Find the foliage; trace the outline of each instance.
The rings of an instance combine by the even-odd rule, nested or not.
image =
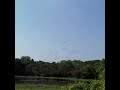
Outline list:
[[[35,61],[28,56],[22,56],[20,59],[16,58],[15,61],[15,75],[18,76],[35,76],[52,77],[71,77],[85,79],[99,79],[103,78],[104,80],[104,74],[103,76],[105,68],[104,67],[104,61],[106,60],[102,59],[104,60],[96,60],[86,61],[84,62],[80,60],[63,60],[59,62],[54,62],[50,63],[50,62],[39,61]]]
[[[105,59],[99,60],[91,60],[83,62],[84,61],[78,60],[63,60],[59,62],[54,62],[50,63],[50,62],[39,61],[35,61],[28,56],[22,56],[20,59],[18,58],[15,59],[15,76],[35,76],[48,77],[53,78],[51,77],[56,77],[57,79],[62,77],[76,78],[80,78],[80,80],[80,81],[73,84],[67,85],[69,86],[59,87],[45,87],[47,86],[42,87],[38,85],[16,85],[16,90],[105,90]],[[86,80],[81,80],[82,79],[88,79]],[[89,79],[94,79],[92,80],[87,80]]]
[[[77,83],[72,84],[64,88],[63,90],[105,90],[105,84],[104,80],[98,80],[100,81],[96,80],[92,80],[94,81],[81,81]]]

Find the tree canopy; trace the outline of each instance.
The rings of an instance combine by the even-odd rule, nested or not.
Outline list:
[[[34,61],[34,59],[32,59],[28,56],[22,56],[20,59],[18,58],[15,59],[15,75],[18,76],[35,76],[52,77],[70,77],[86,79],[97,79],[104,78],[105,64],[105,59],[100,60],[96,60],[84,61],[84,62],[80,60],[62,60],[59,62],[55,62],[49,63],[51,62],[38,61]]]

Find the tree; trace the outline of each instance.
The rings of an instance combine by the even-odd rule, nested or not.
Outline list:
[[[41,61],[35,61],[28,56],[22,56],[20,59],[16,58],[15,61],[15,75],[22,76],[26,76],[24,75],[32,76],[30,75],[34,76],[53,77],[72,77],[86,79],[98,79],[102,78],[104,79],[105,63],[105,59],[100,60],[96,60],[88,61],[83,62],[79,60],[72,60],[74,61],[68,60],[63,60],[59,62],[55,63],[57,62],[51,62],[53,63]]]
[[[95,68],[89,65],[88,65],[84,67],[82,71],[82,78],[87,79],[96,79],[96,72]]]
[[[23,76],[25,74],[25,70],[24,66],[21,62],[20,59],[16,58],[15,61],[15,75],[18,76],[16,75],[21,76]]]
[[[31,59],[29,56],[22,56],[21,59],[21,63],[25,64],[26,65],[30,63]]]

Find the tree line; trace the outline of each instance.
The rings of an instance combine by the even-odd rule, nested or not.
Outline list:
[[[84,61],[84,62],[80,60],[62,60],[59,62],[53,62],[49,63],[51,62],[38,61],[34,61],[34,59],[32,59],[28,56],[23,56],[19,59],[20,58],[15,58],[15,75],[18,76],[34,76],[51,77],[71,77],[85,79],[99,79],[102,74],[102,78],[104,78],[105,68],[105,59],[100,60],[96,60]]]

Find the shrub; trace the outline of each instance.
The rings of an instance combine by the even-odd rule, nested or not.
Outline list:
[[[83,81],[77,82],[68,86],[63,89],[64,90],[105,90],[105,84],[104,80],[94,80],[92,81]]]

